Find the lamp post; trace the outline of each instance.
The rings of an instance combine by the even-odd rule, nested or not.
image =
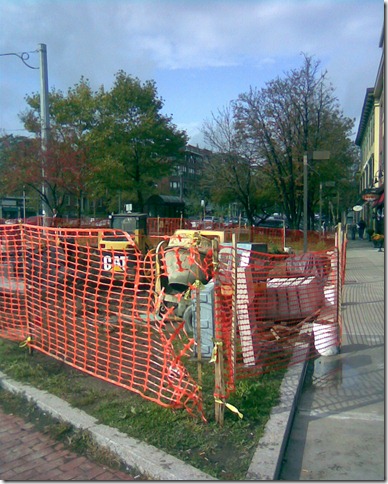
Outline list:
[[[319,190],[319,229],[321,232],[322,228],[322,191],[323,185],[322,181],[320,181]]]
[[[23,185],[23,220],[24,224],[26,220],[26,196],[25,185]]]
[[[306,253],[308,245],[307,242],[307,231],[308,209],[308,163],[309,159],[318,160],[326,160],[330,158],[330,151],[314,151],[309,153],[305,151],[303,158],[303,202],[304,200],[303,207],[304,207],[303,214],[304,221],[303,228],[303,252]]]
[[[303,252],[306,253],[307,251],[307,223],[308,201],[308,168],[307,170],[308,164],[308,156],[305,152],[303,159],[303,188],[304,186],[303,195],[304,206],[303,213]]]

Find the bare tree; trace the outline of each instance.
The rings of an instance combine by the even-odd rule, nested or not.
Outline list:
[[[243,207],[248,219],[252,223],[259,206],[261,206],[261,211],[265,211],[265,207],[268,203],[269,197],[263,195],[267,179],[265,172],[260,173],[257,155],[251,142],[238,128],[234,114],[233,102],[230,105],[213,114],[211,120],[205,121],[202,130],[205,141],[213,152],[207,164],[204,172],[203,185],[206,191],[211,194],[212,199],[220,203],[237,202]]]
[[[249,145],[257,166],[263,166],[277,190],[280,202],[291,226],[297,228],[300,224],[303,207],[303,155],[314,150],[331,150],[330,162],[319,162],[319,166],[310,161],[310,175],[312,182],[309,186],[309,218],[313,219],[313,213],[318,197],[317,185],[327,177],[335,180],[343,178],[352,162],[349,147],[351,143],[349,136],[354,122],[344,117],[339,109],[337,100],[333,94],[333,88],[327,81],[327,72],[319,72],[319,62],[304,54],[304,65],[299,69],[293,70],[282,79],[278,78],[270,82],[261,90],[250,88],[249,92],[239,96],[235,107],[236,127],[242,137],[246,138],[245,145]]]

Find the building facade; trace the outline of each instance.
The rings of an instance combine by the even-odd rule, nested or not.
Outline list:
[[[210,151],[189,145],[187,145],[185,149],[185,154],[184,159],[181,164],[177,167],[176,171],[173,175],[169,177],[169,191],[171,195],[179,196],[184,199],[186,197],[190,196],[190,194],[199,191],[200,182],[204,167],[204,164],[209,157],[211,153]]]
[[[370,87],[366,91],[355,143],[360,147],[360,165],[359,172],[360,176],[359,187],[360,201],[363,210],[357,213],[358,220],[364,218],[368,228],[372,228],[375,232],[384,233],[384,201],[385,145],[384,86],[385,82],[384,75],[385,58],[384,39],[384,27],[380,39],[379,46],[382,50],[379,66],[374,87]]]

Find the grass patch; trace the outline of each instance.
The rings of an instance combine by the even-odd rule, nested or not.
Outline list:
[[[99,422],[116,428],[127,435],[143,441],[169,453],[216,478],[224,480],[244,480],[254,452],[262,435],[272,409],[279,401],[281,383],[286,370],[270,373],[247,380],[238,382],[236,390],[228,401],[244,415],[243,419],[226,409],[224,427],[219,427],[214,420],[213,375],[213,364],[203,363],[203,390],[204,408],[208,424],[191,416],[184,410],[167,409],[146,400],[131,392],[82,373],[57,360],[36,352],[31,356],[26,348],[20,348],[17,343],[0,339],[0,370],[17,381],[24,382],[58,396],[78,408],[97,418]],[[186,363],[192,375],[196,373],[196,365],[192,360]],[[66,424],[61,423],[59,435],[67,436]],[[80,445],[88,440],[87,436],[72,439]],[[92,448],[90,441],[87,448]]]

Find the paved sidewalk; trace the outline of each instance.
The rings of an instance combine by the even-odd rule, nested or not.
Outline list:
[[[93,480],[113,481],[118,480],[124,481],[135,480],[132,475],[111,469],[93,462],[66,449],[63,444],[52,439],[47,435],[35,429],[32,423],[25,422],[22,418],[13,414],[5,414],[0,407],[0,479],[6,481],[44,481],[53,480],[57,481],[72,480],[82,481]]]
[[[29,401],[35,403],[41,412],[45,413],[54,418],[71,424],[75,429],[87,431],[94,444],[100,448],[111,452],[131,469],[138,469],[140,474],[137,479],[160,480],[198,480],[203,481],[216,479],[153,446],[147,444],[137,439],[128,436],[115,428],[99,423],[97,419],[83,411],[72,406],[67,402],[47,392],[13,380],[0,371],[0,384],[6,391],[21,395]],[[30,442],[19,441],[21,456],[13,461],[13,466],[17,467],[24,464],[23,455],[29,451]],[[115,480],[132,480],[134,476],[120,473],[115,473],[111,469],[110,473],[117,475]],[[37,480],[38,469],[34,467],[31,471],[30,480]],[[41,462],[43,469],[39,469],[40,475],[44,474],[44,468],[47,462],[44,458]],[[74,480],[63,475],[54,480]],[[55,441],[50,441],[50,446],[57,450]],[[19,420],[13,416],[17,422],[14,426],[19,427]],[[0,464],[0,479],[2,479],[2,468]],[[60,460],[58,465],[63,465]],[[82,479],[81,475],[76,480]],[[104,476],[102,480],[108,480]],[[15,449],[19,448],[17,443]],[[0,451],[2,446],[0,441]]]
[[[280,480],[385,480],[384,402],[385,394],[384,365],[385,360],[384,331],[384,252],[379,252],[369,241],[358,240],[348,242],[346,276],[342,303],[343,335],[341,351],[339,355],[322,357],[310,362],[305,382],[297,408],[280,475]]]

